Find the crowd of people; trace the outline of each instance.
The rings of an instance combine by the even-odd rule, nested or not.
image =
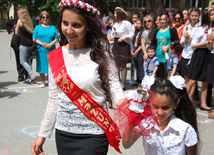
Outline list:
[[[143,11],[144,17],[140,19],[140,12],[132,13],[132,21],[129,21],[128,13],[122,7],[116,7],[113,14],[108,8],[100,22],[100,13],[93,0],[78,1],[74,0],[63,0],[58,4],[61,9],[58,26],[58,32],[51,22],[51,15],[46,11],[41,12],[39,26],[34,24],[26,8],[18,8],[18,18],[6,23],[8,33],[13,36],[12,43],[16,57],[18,75],[18,80],[28,84],[34,83],[37,79],[32,70],[32,59],[27,56],[34,40],[37,44],[36,71],[40,74],[41,82],[40,86],[45,88],[45,74],[48,74],[49,90],[48,103],[38,136],[31,146],[32,155],[41,155],[45,154],[43,147],[45,140],[50,137],[55,127],[56,133],[56,143],[58,155],[73,154],[71,155],[96,154],[103,155],[107,154],[109,144],[120,153],[119,144],[121,138],[125,149],[131,147],[138,138],[143,135],[144,150],[146,155],[152,154],[157,155],[175,153],[179,154],[196,155],[199,151],[200,137],[198,132],[196,108],[193,101],[193,96],[198,81],[202,81],[200,110],[210,111],[209,118],[214,118],[214,112],[206,103],[208,84],[214,85],[214,73],[212,69],[214,65],[214,31],[213,27],[214,17],[214,12],[213,8],[204,10],[200,21],[201,11],[197,8],[193,8],[176,11],[171,18],[168,12],[163,12],[153,17],[151,10]],[[131,75],[130,84],[143,87],[124,94],[126,87],[127,64],[131,62]],[[115,115],[116,122],[108,115],[108,106],[112,108],[112,104],[116,104]],[[55,50],[55,44],[59,41],[60,47]],[[136,80],[134,80],[135,69],[137,74]],[[15,30],[15,35],[11,30],[12,26]],[[17,44],[13,45],[15,39]],[[123,117],[127,117],[124,122]]]
[[[184,77],[187,88],[187,92],[190,98],[193,102],[197,98],[198,90],[197,80],[202,82],[201,93],[200,110],[211,111],[210,118],[214,118],[214,112],[212,112],[211,104],[207,105],[207,102],[211,95],[207,96],[213,90],[210,86],[208,90],[208,85],[213,85],[213,81],[210,79],[214,79],[210,72],[212,72],[209,67],[212,66],[212,52],[208,48],[208,44],[212,43],[212,33],[208,33],[213,29],[213,16],[214,11],[212,8],[206,9],[202,12],[197,8],[192,7],[181,11],[175,11],[170,18],[168,11],[152,16],[151,10],[144,11],[142,12],[143,18],[140,18],[140,12],[134,12],[130,21],[127,13],[120,7],[121,12],[115,11],[114,16],[114,24],[112,27],[108,27],[112,33],[106,35],[110,35],[109,40],[113,47],[112,51],[116,60],[119,76],[121,70],[122,82],[122,87],[125,91],[126,79],[126,64],[131,62],[131,78],[129,82],[132,86],[137,86],[141,87],[141,81],[145,75],[152,76],[155,78],[169,78],[175,75],[180,75]],[[118,20],[116,19],[123,15],[123,23],[126,22],[126,28],[123,27],[118,24]],[[116,49],[117,45],[115,45],[118,38],[121,47]],[[126,51],[121,45],[127,43]],[[136,69],[136,80],[134,80],[135,71]],[[131,32],[130,24],[132,24],[132,28],[133,32]],[[126,58],[127,62],[120,62]],[[119,29],[121,26],[123,31]],[[116,10],[118,10],[119,6]]]

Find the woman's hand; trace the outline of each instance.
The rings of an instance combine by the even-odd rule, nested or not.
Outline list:
[[[42,148],[43,145],[46,139],[42,137],[38,136],[36,140],[35,140],[31,146],[31,151],[33,155],[44,155],[45,153]]]
[[[132,57],[135,57],[133,58],[137,57],[138,53],[138,51],[133,52],[135,53],[131,52]]]
[[[45,49],[49,49],[53,46],[51,44],[47,44],[45,47]]]
[[[146,52],[143,56],[144,61],[146,61],[148,58],[148,54]]]
[[[120,37],[118,40],[119,44],[120,43],[124,40],[123,37]]]

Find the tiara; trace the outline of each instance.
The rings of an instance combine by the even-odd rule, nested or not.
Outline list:
[[[120,7],[116,7],[115,10],[120,10],[124,13],[126,14],[125,10],[124,9]]]
[[[100,15],[100,11],[99,13],[98,9],[91,5],[82,1],[76,0],[61,0],[60,4],[59,2],[59,7],[62,8],[64,7],[62,6],[73,6],[84,10],[91,13],[96,17],[99,17]]]

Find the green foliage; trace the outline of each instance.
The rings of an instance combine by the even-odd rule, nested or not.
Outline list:
[[[103,14],[107,9],[109,6],[110,11],[113,12],[114,12],[115,7],[119,6],[119,4],[118,0],[95,0],[97,7],[101,14],[102,16]]]

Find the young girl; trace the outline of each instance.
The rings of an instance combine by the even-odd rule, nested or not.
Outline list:
[[[155,83],[151,87],[151,89],[155,94],[150,93],[149,99],[152,110],[160,121],[160,127],[156,126],[152,128],[150,134],[150,138],[143,136],[143,143],[145,155],[160,155],[167,154],[190,155],[195,155],[197,152],[197,148],[198,138],[197,133],[198,131],[197,126],[196,115],[196,111],[195,107],[189,99],[185,88],[183,88],[184,80],[180,85],[178,80],[173,79],[175,82],[172,83],[168,80],[160,79],[156,79]],[[123,147],[127,148],[131,147],[134,142],[141,136],[128,130],[124,133],[128,135],[128,140],[123,138]],[[136,129],[140,131],[139,127],[138,125]],[[144,123],[143,119],[140,123]],[[173,84],[175,83],[176,87]]]
[[[182,46],[184,46],[182,53],[181,64],[181,75],[185,78],[186,86],[189,80],[188,76],[189,74],[189,65],[188,63],[192,56],[194,50],[191,46],[192,36],[196,31],[196,28],[200,26],[201,24],[201,22],[199,20],[200,14],[200,10],[197,8],[193,8],[190,13],[190,23],[184,27],[183,32],[182,38],[181,38],[180,42]],[[191,90],[190,94],[189,95],[191,99],[193,99],[193,95],[195,90],[196,84]]]
[[[169,51],[171,55],[170,58],[167,52],[166,51],[165,56],[167,61],[167,65],[168,79],[172,76],[177,75],[179,74],[180,66],[181,61],[179,57],[179,54],[181,50],[181,46],[179,40],[175,40],[177,41],[172,42],[170,46],[169,47]]]
[[[136,22],[135,31],[135,33],[132,41],[134,46],[134,50],[136,51],[130,53],[132,53],[132,54],[137,72],[137,84],[140,84],[141,83],[144,76],[144,67],[143,62],[144,64],[143,57],[143,53],[141,43],[141,37],[143,36],[141,36],[143,32],[143,23],[142,19],[138,19]]]
[[[207,94],[208,84],[206,81],[206,77],[208,60],[209,55],[210,51],[207,48],[207,41],[208,29],[211,28],[212,24],[211,15],[212,10],[204,10],[203,14],[202,15],[202,21],[201,26],[197,28],[193,36],[192,37],[191,47],[194,49],[195,49],[190,62],[189,69],[189,74],[188,76],[189,80],[187,84],[187,93],[190,94],[191,88],[195,86],[197,81],[201,81],[202,82],[201,93],[201,105],[200,109],[203,110],[209,111],[211,108],[207,106],[206,101]]]
[[[49,81],[49,98],[47,107],[38,136],[32,145],[32,155],[44,155],[43,146],[46,138],[50,137],[54,128],[56,128],[56,136],[57,155],[86,155],[93,155],[98,154],[103,155],[107,154],[109,144],[114,147],[119,152],[119,143],[120,135],[115,124],[111,119],[107,112],[107,100],[110,104],[115,103],[120,104],[121,100],[125,97],[118,77],[117,70],[109,49],[110,46],[107,38],[102,32],[102,27],[99,21],[99,12],[94,6],[94,1],[90,0],[79,1],[73,0],[61,0],[60,7],[62,8],[58,25],[60,36],[60,42],[62,46],[48,54],[49,64],[50,64]],[[112,127],[108,125],[112,123]]]

